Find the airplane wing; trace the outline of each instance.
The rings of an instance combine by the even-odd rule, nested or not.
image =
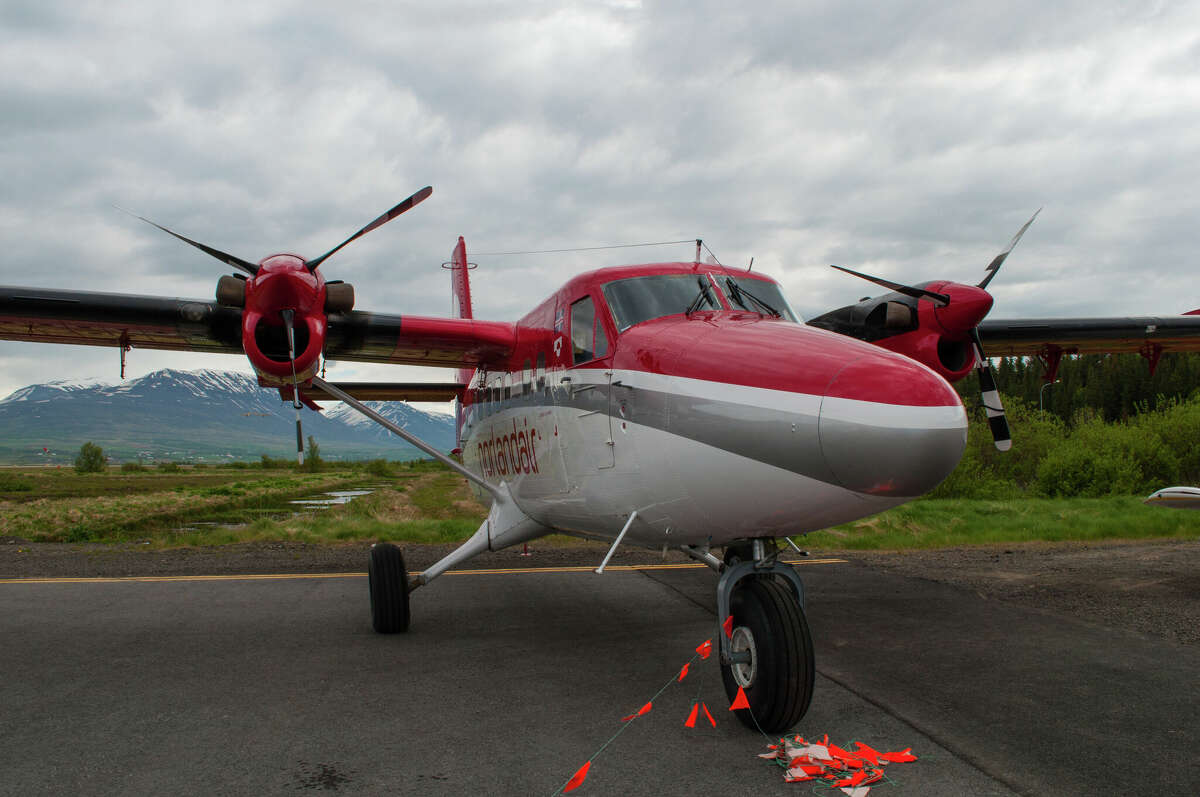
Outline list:
[[[0,340],[242,354],[241,311],[212,301],[7,286],[0,286]],[[329,314],[323,354],[330,360],[472,368],[505,358],[515,345],[516,332],[514,324],[470,319],[391,315],[354,311]]]
[[[1186,351],[1200,351],[1200,315],[1189,314],[1177,316],[1056,319],[1024,319],[984,320],[977,327],[988,356],[1035,356],[1057,351],[1068,354],[1130,353]]]

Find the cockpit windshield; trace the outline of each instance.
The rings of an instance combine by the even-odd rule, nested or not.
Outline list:
[[[747,278],[737,279],[724,275],[717,279],[734,308],[767,315],[773,315],[788,321],[796,322],[796,318],[776,284],[765,280]]]
[[[605,284],[602,289],[610,310],[620,333],[636,324],[656,318],[700,310],[721,309],[715,289],[706,274],[664,274],[623,279]]]

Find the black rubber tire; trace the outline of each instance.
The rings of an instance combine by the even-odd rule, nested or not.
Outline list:
[[[759,728],[769,734],[781,734],[791,729],[805,714],[811,704],[815,673],[812,638],[804,613],[795,593],[786,582],[771,576],[748,576],[739,582],[731,598],[734,635],[743,626],[752,636],[757,656],[753,677],[744,689],[750,708],[734,711],[739,720],[749,728]],[[731,664],[722,666],[722,676],[726,692],[732,702],[739,687]]]
[[[408,631],[410,620],[408,576],[402,551],[397,547],[388,543],[377,543],[370,549],[368,574],[372,624],[375,632],[389,634]]]

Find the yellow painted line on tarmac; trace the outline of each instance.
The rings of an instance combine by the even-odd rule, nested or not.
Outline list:
[[[0,579],[0,584],[22,584],[131,583],[230,581],[248,581],[312,579],[363,578],[368,574],[364,572],[336,573],[196,575],[184,576],[78,577],[68,578],[32,578]],[[595,568],[590,566],[572,566],[568,567],[540,567],[492,569],[450,570],[442,575],[491,575],[593,572]],[[679,564],[610,565],[605,572],[625,572],[649,570],[678,570],[707,568],[701,563],[683,563]],[[788,564],[805,566],[812,565],[846,563],[847,560],[836,558],[789,560]]]

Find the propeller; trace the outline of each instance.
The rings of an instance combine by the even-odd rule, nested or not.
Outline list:
[[[1012,445],[1010,430],[992,369],[983,347],[976,320],[966,331],[972,342],[980,384],[982,401],[996,448],[1001,451],[1008,451]],[[951,295],[903,284],[833,265],[834,268],[914,298],[930,298],[941,307],[948,307],[951,302]],[[975,289],[968,286],[960,286],[955,290],[971,292],[978,296],[976,288],[986,296],[986,289],[1018,242],[1040,213],[1041,207],[1017,232],[1004,250],[994,257],[986,268],[987,274]],[[990,297],[984,311],[990,306]]]
[[[217,301],[224,306],[241,308],[242,346],[263,385],[286,384],[288,371],[284,367],[290,368],[293,407],[296,411],[297,461],[304,465],[304,450],[301,415],[300,375],[307,382],[316,371],[322,357],[326,317],[331,313],[346,313],[353,308],[353,288],[339,280],[325,281],[315,271],[324,261],[350,243],[414,207],[432,194],[432,187],[426,186],[394,206],[326,253],[305,262],[295,255],[274,255],[255,264],[186,237],[148,219],[118,207],[125,212],[249,275],[248,280],[237,275],[222,277],[217,289]],[[268,318],[273,326],[280,317],[286,330],[288,362],[286,367],[278,355],[273,357],[261,350],[256,334],[260,321]],[[297,357],[296,323],[310,334],[300,339],[304,350]]]

